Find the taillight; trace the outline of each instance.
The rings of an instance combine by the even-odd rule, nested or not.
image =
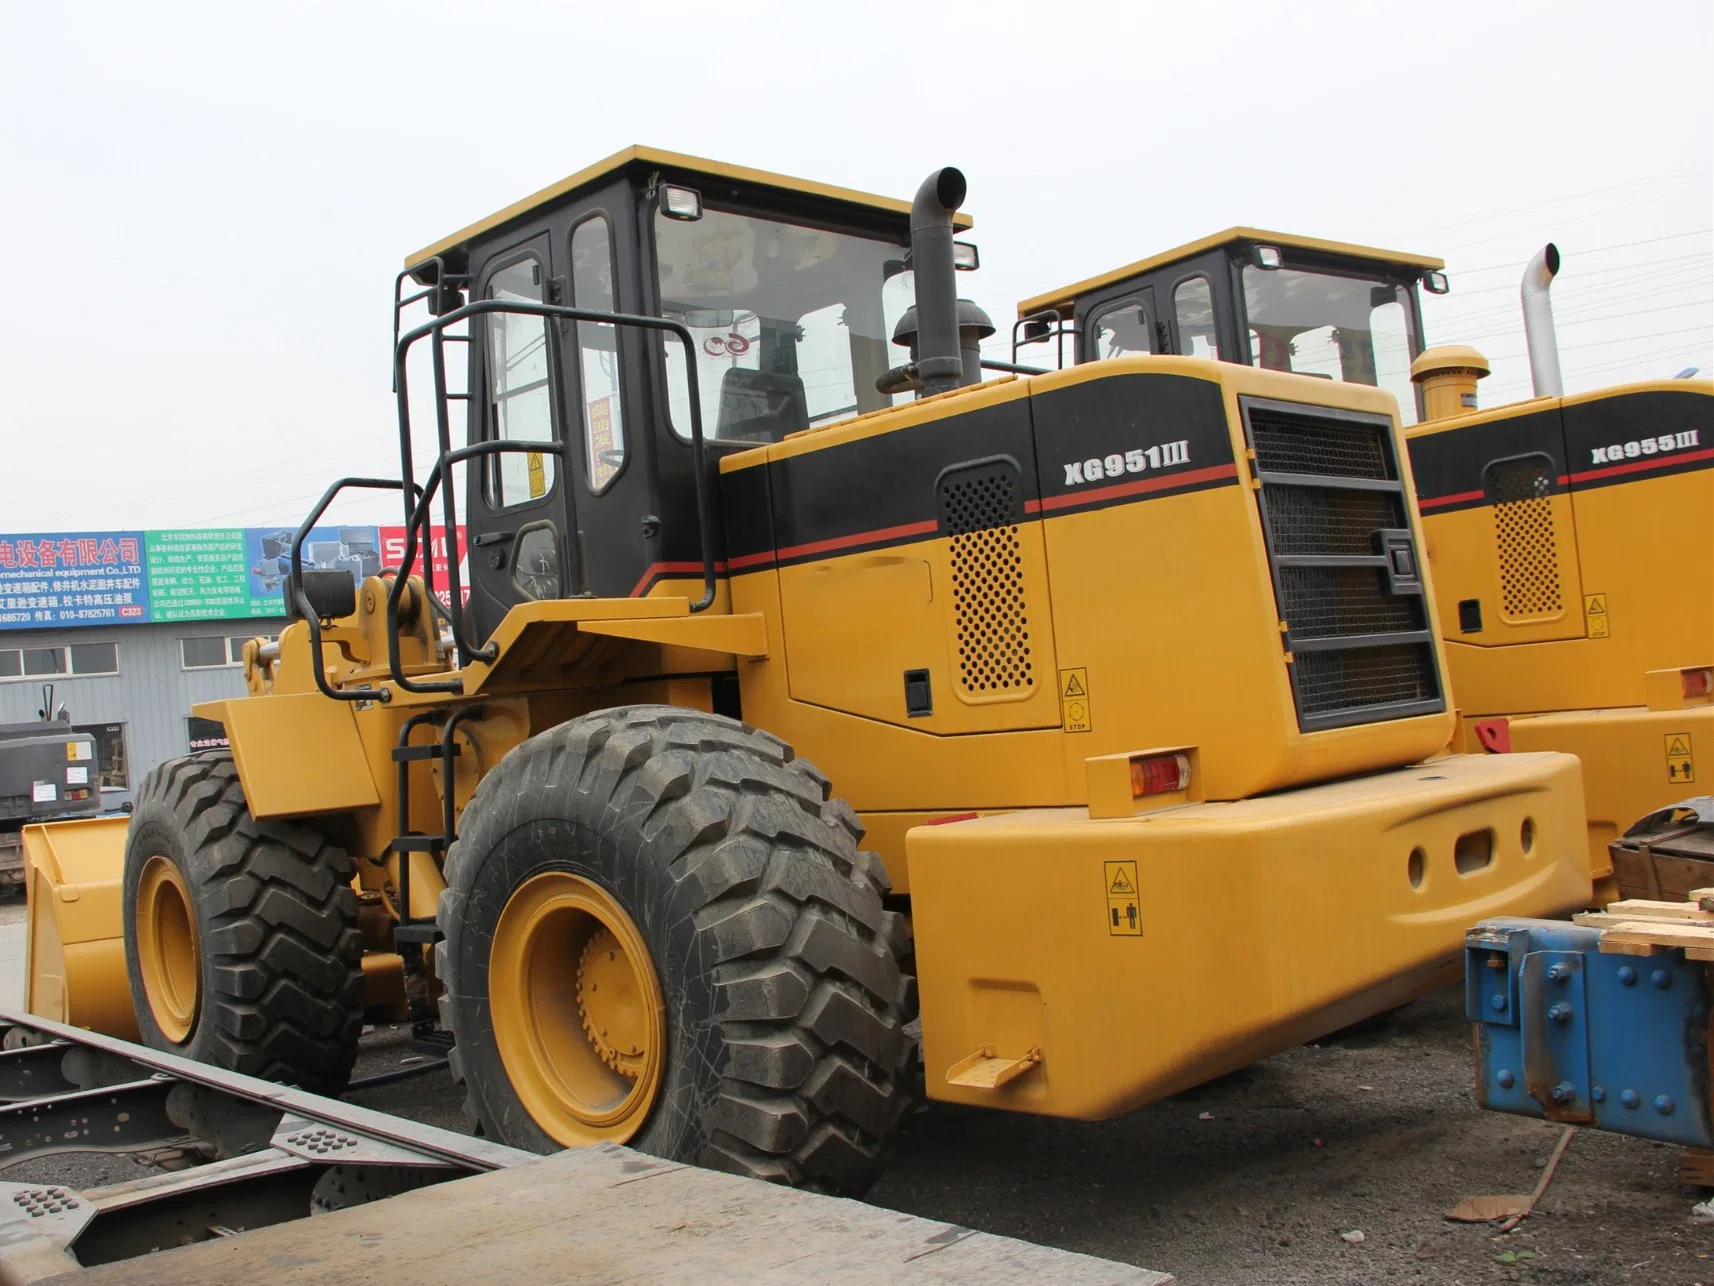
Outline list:
[[[86,788],[70,788],[65,791],[65,799],[68,801],[80,801],[89,798],[91,792]]]
[[[1699,667],[1681,670],[1682,693],[1685,698],[1707,697],[1714,692],[1714,667]]]
[[[1190,762],[1187,755],[1174,754],[1133,758],[1130,763],[1132,794],[1133,798],[1182,791],[1187,788],[1190,777]]]

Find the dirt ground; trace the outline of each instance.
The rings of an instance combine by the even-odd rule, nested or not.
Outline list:
[[[1578,1131],[1537,1213],[1512,1234],[1447,1222],[1443,1213],[1464,1196],[1531,1191],[1560,1133],[1555,1125],[1478,1111],[1473,1102],[1470,1040],[1459,989],[1449,989],[1406,1008],[1357,1036],[1295,1050],[1117,1121],[1089,1125],[934,1105],[908,1119],[892,1166],[867,1199],[880,1206],[1175,1273],[1185,1286],[1416,1282],[1463,1286],[1501,1282],[1580,1286],[1614,1283],[1714,1284],[1714,1226],[1692,1223],[1690,1206],[1707,1195],[1680,1185],[1676,1148],[1594,1131]],[[443,1069],[351,1094],[352,1101],[445,1127],[465,1129],[458,1092]],[[137,1174],[130,1160],[69,1156],[16,1166],[4,1178],[91,1186]],[[402,1027],[368,1034],[358,1076],[396,1069],[411,1058]],[[21,917],[21,907],[0,903],[0,924]],[[1359,1245],[1341,1239],[1353,1230],[1365,1234]]]
[[[1689,1209],[1702,1195],[1679,1184],[1677,1149],[1593,1131],[1578,1131],[1536,1215],[1509,1236],[1442,1217],[1463,1196],[1532,1190],[1560,1132],[1556,1126],[1476,1110],[1461,990],[1448,990],[1407,1008],[1374,1029],[1332,1044],[1296,1050],[1115,1122],[1082,1124],[934,1106],[910,1119],[890,1170],[867,1198],[880,1206],[1175,1273],[1184,1286],[1409,1281],[1460,1286],[1503,1281],[1573,1286],[1619,1283],[1714,1283],[1714,1227],[1692,1224]],[[464,1128],[457,1094],[443,1071],[356,1093],[355,1102],[453,1128]],[[371,1037],[359,1075],[397,1067],[406,1053],[402,1032],[388,1028]],[[1340,1234],[1361,1230],[1362,1244],[1347,1244]]]

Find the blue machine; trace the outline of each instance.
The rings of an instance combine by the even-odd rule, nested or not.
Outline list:
[[[1466,936],[1466,1008],[1476,1032],[1478,1102],[1483,1108],[1579,1124],[1705,1149],[1714,1148],[1710,1095],[1710,965],[1687,960],[1680,949],[1645,955],[1604,954],[1598,950],[1602,929],[1546,920],[1502,918],[1482,922]]]

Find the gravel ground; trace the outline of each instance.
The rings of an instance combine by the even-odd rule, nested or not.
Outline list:
[[[1175,1273],[1185,1286],[1402,1281],[1466,1284],[1513,1281],[1568,1286],[1614,1283],[1714,1283],[1714,1227],[1691,1224],[1689,1208],[1701,1196],[1679,1184],[1676,1148],[1590,1131],[1577,1133],[1536,1215],[1506,1237],[1487,1226],[1448,1223],[1442,1215],[1463,1196],[1530,1191],[1557,1140],[1560,1127],[1476,1110],[1461,989],[1449,989],[1405,1009],[1360,1035],[1296,1050],[1114,1122],[1086,1124],[934,1106],[910,1119],[890,1169],[867,1199],[881,1206]],[[440,1072],[351,1095],[359,1103],[451,1128],[464,1128],[456,1089]],[[359,1075],[398,1066],[407,1052],[402,1031],[386,1029],[370,1037]],[[1365,1238],[1353,1246],[1340,1236],[1359,1229]]]
[[[1567,1286],[1613,1283],[1714,1283],[1714,1227],[1692,1224],[1689,1207],[1703,1196],[1679,1183],[1677,1149],[1591,1130],[1577,1133],[1538,1211],[1515,1232],[1498,1237],[1489,1226],[1450,1224],[1442,1215],[1463,1196],[1530,1191],[1559,1136],[1558,1126],[1476,1110],[1461,990],[1448,989],[1340,1041],[1295,1050],[1117,1121],[1085,1124],[933,1105],[909,1119],[892,1166],[867,1199],[881,1206],[1175,1273],[1185,1286],[1403,1281],[1456,1284],[1523,1282]],[[458,1092],[443,1069],[350,1094],[351,1101],[444,1127],[465,1129]],[[72,1155],[15,1166],[3,1179],[91,1186],[139,1175],[131,1159]],[[411,1057],[402,1027],[386,1027],[366,1036],[358,1076],[396,1069]],[[0,924],[22,915],[17,904],[0,904]],[[1340,1234],[1361,1230],[1363,1241],[1349,1245]]]

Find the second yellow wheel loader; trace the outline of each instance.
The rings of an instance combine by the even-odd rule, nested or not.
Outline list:
[[[1458,974],[1465,927],[1485,915],[1555,915],[1589,898],[1577,762],[1560,754],[1434,757],[1454,734],[1445,660],[1393,398],[1378,390],[1186,357],[1147,357],[981,383],[982,313],[956,297],[963,176],[938,170],[909,203],[634,147],[411,256],[406,273],[432,315],[398,341],[401,477],[335,483],[297,540],[343,487],[401,488],[412,541],[402,568],[362,584],[294,569],[295,624],[245,652],[249,696],[197,708],[224,725],[232,750],[164,764],[145,783],[122,858],[113,831],[32,831],[33,1007],[96,1023],[127,952],[145,1038],[156,1046],[331,1089],[348,1074],[362,1004],[405,1001],[422,1044],[448,1049],[474,1121],[491,1137],[539,1149],[607,1140],[792,1184],[855,1192],[874,1179],[910,1095],[1075,1118],[1106,1118],[1379,1011]],[[440,587],[413,573],[430,524],[468,526],[469,572]],[[433,458],[418,470],[411,417],[432,410]]]
[[[1182,353],[1390,390],[1402,410],[1454,698],[1462,713],[1454,748],[1474,753],[1549,749],[1577,754],[1583,764],[1588,845],[1600,903],[1618,896],[1675,897],[1690,891],[1615,880],[1608,848],[1633,822],[1707,788],[1714,733],[1714,383],[1690,378],[1637,383],[1570,396],[1563,394],[1548,293],[1561,259],[1550,244],[1527,265],[1520,290],[1536,397],[1480,410],[1476,392],[1489,364],[1475,349],[1456,345],[1425,350],[1419,291],[1448,289],[1441,260],[1241,226],[1021,303],[1015,336],[1022,342],[1054,342],[1059,356],[1079,363],[1144,353]]]

